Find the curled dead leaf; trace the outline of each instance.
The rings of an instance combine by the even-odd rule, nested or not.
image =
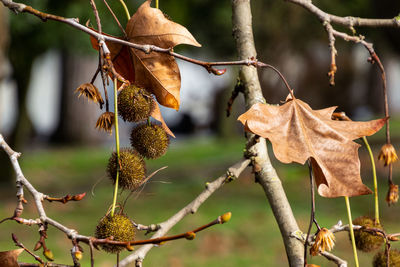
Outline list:
[[[135,83],[140,86],[147,88],[156,96],[158,102],[162,105],[178,110],[180,102],[179,95],[181,83],[180,72],[174,57],[166,54],[154,53],[147,54],[139,50],[131,49],[134,65],[136,79]],[[186,28],[172,21],[165,17],[161,10],[150,7],[150,1],[145,1],[127,23],[126,32],[130,42],[141,44],[146,44],[155,45],[164,48],[172,48],[180,44],[187,44],[195,46],[201,46]]]
[[[153,52],[149,53],[110,42],[107,42],[115,69],[123,77],[138,86],[145,88],[154,94],[157,100],[161,105],[179,110],[180,96],[181,79],[179,69],[174,57],[167,54]],[[182,44],[187,44],[195,46],[201,46],[187,29],[181,25],[174,22],[165,17],[161,10],[150,7],[150,1],[145,1],[138,9],[128,22],[126,28],[126,32],[128,37],[128,41],[138,44],[154,45],[166,49],[171,49],[177,45]],[[97,40],[91,36],[91,41],[94,48],[98,50]]]
[[[161,112],[159,106],[157,102],[153,100],[154,102],[154,108],[150,115],[151,117],[160,122],[162,127],[166,132],[169,135],[175,138],[175,136],[171,130],[169,128],[165,122],[161,114]]]
[[[324,197],[355,196],[373,193],[363,184],[360,175],[360,162],[358,156],[359,145],[351,141],[357,138],[374,134],[386,123],[386,118],[367,122],[337,121],[332,120],[331,116],[336,107],[331,107],[320,110],[312,110],[308,104],[298,99],[289,99],[286,103],[280,106],[267,105],[259,103],[254,105],[237,119],[243,123],[246,130],[270,140],[276,157],[280,161],[284,163],[298,162],[303,165],[310,157],[319,194]]]

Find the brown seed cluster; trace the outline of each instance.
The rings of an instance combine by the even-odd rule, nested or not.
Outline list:
[[[319,252],[330,251],[333,249],[335,240],[335,236],[333,234],[329,229],[325,228],[321,228],[321,229],[317,234],[314,243],[310,249],[310,253],[313,257],[319,254]]]
[[[395,149],[392,144],[386,144],[382,146],[380,153],[378,156],[378,160],[379,160],[384,162],[384,166],[387,166],[397,161],[398,159],[398,157]]]
[[[93,84],[89,83],[87,83],[80,85],[75,91],[75,93],[79,93],[78,98],[82,95],[83,95],[89,99],[87,100],[90,100],[96,103],[99,103],[101,107],[104,103],[104,100],[103,100],[101,95],[97,88]]]
[[[114,117],[114,113],[112,112],[105,112],[101,114],[96,123],[96,127],[95,128],[99,130],[103,130],[111,135],[112,131],[112,128],[114,124],[115,119]]]
[[[168,148],[169,144],[169,137],[165,131],[160,125],[154,124],[142,123],[133,128],[130,137],[131,145],[143,156],[150,159],[155,159],[160,157],[165,154]]]
[[[358,249],[364,252],[370,252],[380,248],[383,244],[385,239],[381,236],[362,229],[359,229],[354,231],[356,245],[357,249]],[[370,228],[375,228],[383,230],[383,227],[379,224],[375,223],[374,220],[366,216],[361,216],[352,221],[354,225],[358,225]]]
[[[102,218],[98,224],[95,231],[95,237],[98,239],[112,238],[112,240],[117,241],[122,241],[126,242],[129,241],[133,241],[135,237],[135,228],[132,222],[126,215],[120,214],[116,214],[112,216],[108,215]],[[117,253],[121,251],[126,247],[109,244],[101,244],[100,247],[107,252],[112,253]]]

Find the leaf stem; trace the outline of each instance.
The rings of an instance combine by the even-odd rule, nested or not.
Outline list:
[[[123,7],[127,17],[128,20],[128,22],[131,17],[128,9],[124,1],[125,0],[120,0],[120,2]]]
[[[380,224],[379,213],[379,207],[378,194],[378,190],[377,179],[376,170],[373,153],[368,142],[367,138],[365,136],[362,138],[368,151],[370,158],[373,176],[374,188],[374,192],[375,218],[375,223]]]
[[[351,239],[353,250],[354,257],[355,261],[355,266],[358,267],[359,267],[358,257],[356,248],[355,241],[354,233],[352,221],[351,210],[350,206],[349,197],[345,196],[344,196],[346,204],[347,213],[349,222],[349,226]]]
[[[119,145],[120,147],[119,140],[118,119],[118,115],[117,88],[117,78],[114,78],[114,102],[115,132],[116,149],[117,157],[117,170],[115,183],[113,199],[112,207],[111,212],[111,216],[115,215],[114,214],[118,190],[119,175],[120,169],[120,152]]]

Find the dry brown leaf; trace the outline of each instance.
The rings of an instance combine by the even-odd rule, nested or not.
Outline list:
[[[171,130],[169,128],[165,122],[161,114],[161,112],[159,106],[157,102],[153,100],[154,102],[154,108],[150,115],[153,118],[160,122],[162,127],[166,132],[169,135],[175,138],[175,136]]]
[[[166,54],[156,53],[151,53],[147,54],[141,51],[130,48],[135,72],[135,84],[151,91],[156,97],[158,102],[162,105],[178,110],[180,103],[179,95],[181,83],[180,72],[174,57]],[[172,48],[180,44],[187,44],[195,46],[201,46],[186,28],[166,18],[164,14],[158,9],[150,7],[150,1],[145,1],[127,23],[126,32],[130,42],[141,44],[146,44],[155,45],[164,48]]]
[[[154,94],[161,105],[178,110],[180,103],[180,95],[179,97],[181,82],[180,72],[174,57],[169,55],[155,52],[147,54],[141,51],[114,43],[110,42],[106,42],[111,54],[114,66],[117,72],[123,77],[138,86],[145,88]],[[126,31],[129,41],[133,43],[154,45],[163,48],[172,48],[180,44],[187,44],[195,46],[201,46],[186,28],[166,18],[164,14],[158,9],[150,7],[150,1],[145,1],[127,23]],[[99,49],[96,38],[91,37],[92,46],[97,50]]]
[[[0,252],[0,266],[5,267],[18,267],[19,265],[17,259],[24,249],[20,248],[22,249],[17,249],[8,251]]]
[[[331,120],[331,116],[336,107],[332,107],[320,110],[312,110],[310,106],[301,100],[293,99],[280,106],[275,106],[258,103],[254,105],[245,113],[238,118],[244,125],[246,130],[268,139],[271,141],[274,153],[277,159],[284,163],[296,162],[301,164],[305,163],[307,159],[311,158],[312,165],[319,194],[325,197],[354,196],[370,194],[371,190],[363,184],[360,175],[360,162],[358,156],[359,145],[352,141],[357,138],[372,135],[384,125],[387,119],[382,119],[365,122],[343,121],[337,121]]]

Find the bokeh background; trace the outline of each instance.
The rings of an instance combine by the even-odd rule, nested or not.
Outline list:
[[[92,49],[87,35],[68,26],[53,21],[43,22],[34,16],[26,14],[15,15],[1,5],[0,10],[0,131],[12,147],[23,153],[21,164],[27,178],[42,192],[55,196],[87,192],[85,199],[78,203],[46,203],[47,214],[86,235],[92,235],[99,219],[104,215],[112,201],[112,185],[105,172],[107,161],[114,148],[114,137],[94,129],[97,118],[101,113],[97,105],[77,96],[74,91],[79,85],[90,81],[97,67],[97,53]],[[226,118],[225,109],[236,80],[238,67],[228,68],[226,75],[217,77],[210,75],[203,68],[178,60],[182,76],[181,108],[178,112],[163,108],[162,114],[177,138],[172,140],[168,153],[160,159],[146,162],[149,173],[164,166],[169,166],[128,199],[125,211],[137,222],[146,225],[163,221],[184,206],[203,190],[205,183],[225,173],[226,168],[242,158],[245,141],[241,125],[236,120],[238,115],[245,111],[242,96],[236,100],[231,117]],[[268,1],[252,0],[254,33],[259,60],[276,66],[285,76],[295,91],[297,97],[307,102],[315,109],[336,105],[354,119],[365,120],[383,116],[383,97],[378,68],[367,63],[368,54],[363,46],[339,40],[335,43],[338,51],[336,87],[329,87],[327,75],[330,63],[330,54],[326,33],[317,19],[301,8],[283,1]],[[232,220],[226,225],[214,227],[199,234],[194,241],[178,240],[153,249],[144,262],[148,266],[284,266],[287,262],[279,231],[263,192],[248,169],[239,179],[225,186],[210,198],[197,212],[181,221],[170,233],[185,232],[210,221],[226,211],[233,211]],[[231,32],[231,1],[194,0],[188,1],[160,0],[160,7],[172,20],[187,27],[203,47],[177,46],[176,51],[194,58],[211,61],[236,59],[234,42]],[[387,71],[393,142],[398,147],[400,132],[400,35],[399,29],[369,29],[361,28],[357,31],[372,42]],[[305,230],[308,224],[310,204],[307,167],[298,165],[285,165],[276,161],[270,151],[301,229]],[[319,8],[337,15],[382,18],[392,18],[400,13],[400,1],[355,0],[351,1],[313,1]],[[82,24],[89,20],[92,26],[96,23],[88,1],[33,0],[24,2],[42,11],[68,17],[78,17]],[[11,215],[15,207],[14,176],[5,153],[0,151],[0,217],[4,218]],[[31,249],[38,238],[37,228],[18,225],[9,221],[0,225],[0,251],[14,248],[10,232],[17,233],[20,240]],[[329,227],[339,220],[347,221],[343,199],[325,199],[317,197],[317,219],[322,226]],[[382,221],[388,232],[399,232],[399,206],[388,208],[384,200],[387,188],[387,170],[378,164],[380,203]],[[265,97],[269,103],[279,104],[288,93],[275,73],[265,70],[259,73]],[[57,262],[70,263],[69,255],[70,243],[62,234],[50,227],[48,245],[53,252]],[[363,196],[351,199],[354,217],[373,214],[373,196]],[[97,1],[104,32],[120,37],[120,31],[102,1]],[[353,264],[353,259],[347,234],[340,232],[335,252]],[[362,146],[360,153],[363,180],[367,185],[372,186],[372,175],[366,149]],[[101,252],[95,252],[97,266],[112,266],[116,257]],[[376,156],[385,139],[382,131],[369,139]],[[123,146],[129,145],[129,132],[133,125],[121,121],[121,141]],[[108,1],[122,23],[126,25],[126,18],[118,1]],[[370,266],[373,254],[359,253],[362,266]],[[24,218],[37,218],[32,205],[26,205]],[[320,257],[313,257],[311,262],[325,266],[335,266]],[[143,1],[130,1],[126,2],[132,14]],[[394,167],[394,180],[397,184],[400,177],[398,162]],[[88,266],[89,252],[85,246],[83,266]],[[22,254],[20,260],[33,262],[29,256]],[[129,192],[123,192],[119,200],[124,200]],[[99,78],[95,84],[101,89]]]

